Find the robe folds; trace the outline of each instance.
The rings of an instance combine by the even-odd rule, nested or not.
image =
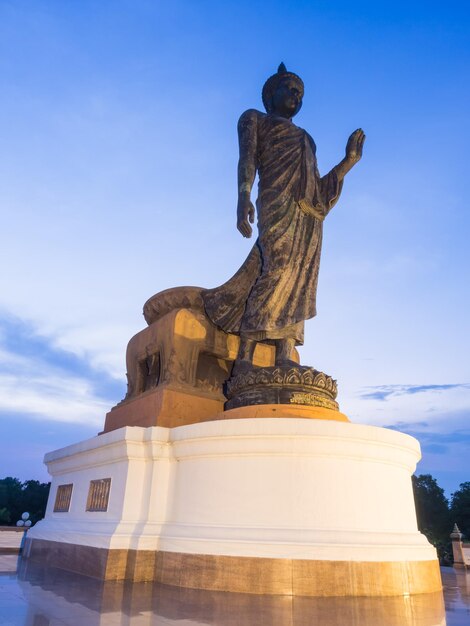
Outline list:
[[[316,316],[316,294],[321,252],[323,220],[339,198],[342,186],[334,171],[323,177],[318,173],[315,143],[308,133],[287,119],[271,114],[265,114],[255,110],[249,110],[242,114],[238,126],[241,164],[252,161],[259,175],[258,196],[256,203],[259,236],[243,265],[234,276],[221,286],[203,292],[205,310],[211,321],[226,332],[235,333],[261,341],[266,339],[295,338],[298,344],[303,343],[303,321]]]

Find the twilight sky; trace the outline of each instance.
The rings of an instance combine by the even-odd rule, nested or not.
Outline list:
[[[470,412],[469,253],[470,212],[468,200],[470,5],[464,2],[293,1],[133,0],[0,0],[0,265],[0,416],[2,423],[0,474],[48,480],[41,460],[45,452],[94,435],[102,428],[105,413],[125,394],[125,345],[144,325],[141,306],[153,293],[177,285],[216,286],[234,274],[254,242],[242,239],[235,226],[238,116],[248,108],[262,108],[260,93],[264,81],[282,62],[303,77],[306,87],[304,105],[295,122],[313,135],[322,174],[342,159],[348,134],[361,125],[367,135],[363,161],[347,177],[342,198],[326,221],[317,304],[318,317],[307,323],[301,360],[338,378],[340,408],[355,422],[396,428],[419,437],[424,454],[417,472],[432,472],[448,495],[469,477]]]

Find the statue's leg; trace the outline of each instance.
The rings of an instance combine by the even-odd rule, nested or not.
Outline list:
[[[291,358],[292,354],[295,347],[296,342],[295,338],[284,338],[275,340],[276,349],[275,364],[277,366],[288,365],[292,365],[294,366],[299,365]]]
[[[245,336],[242,333],[240,336],[240,342],[238,354],[232,370],[232,376],[237,374],[248,369],[251,369],[253,365],[253,357],[256,345],[256,341]]]

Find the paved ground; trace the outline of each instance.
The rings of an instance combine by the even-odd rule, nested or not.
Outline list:
[[[300,598],[260,596],[178,589],[149,583],[106,583],[57,570],[45,569],[23,563],[16,555],[0,555],[0,626],[202,626],[353,626],[470,626],[470,572],[456,572],[450,568],[443,568],[445,608],[441,594],[398,598]]]

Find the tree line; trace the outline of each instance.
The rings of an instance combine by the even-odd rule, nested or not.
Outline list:
[[[30,518],[33,524],[42,519],[45,515],[46,505],[50,487],[50,483],[42,483],[36,480],[30,480],[23,482],[16,478],[9,477],[0,480],[0,525],[8,525],[15,526],[17,521],[21,518],[22,513],[26,512],[30,513]]]
[[[436,548],[441,565],[451,565],[453,560],[450,536],[455,522],[466,538],[470,540],[470,482],[461,483],[459,489],[451,495],[450,502],[446,497],[444,491],[430,474],[423,474],[412,477],[418,525],[419,529]]]

